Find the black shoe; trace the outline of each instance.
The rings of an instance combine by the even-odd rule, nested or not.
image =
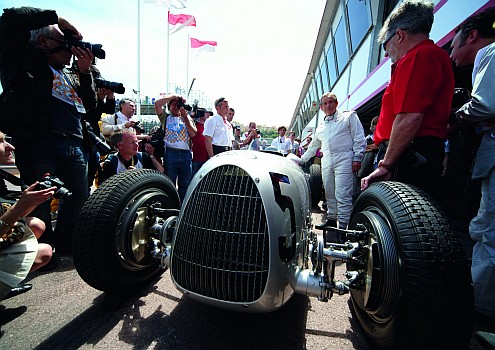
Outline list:
[[[52,270],[58,267],[60,262],[60,257],[55,253],[53,253],[52,256],[47,264],[39,268],[37,271],[42,272],[47,272]]]
[[[479,331],[475,333],[475,335],[476,339],[480,345],[482,345],[485,349],[489,349],[490,350],[495,349],[495,333],[483,332],[484,331]]]
[[[11,290],[7,296],[5,296],[4,300],[7,299],[17,296],[26,292],[32,289],[32,284],[19,284],[19,285],[11,289]]]
[[[331,220],[329,219],[324,223],[317,225],[315,225],[315,229],[322,230],[326,229],[328,227],[337,227],[337,223],[336,220]]]

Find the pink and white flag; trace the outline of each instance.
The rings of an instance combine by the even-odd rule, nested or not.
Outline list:
[[[191,48],[197,50],[197,52],[204,51],[210,52],[214,52],[217,45],[217,41],[204,41],[193,38],[190,38],[191,42]]]
[[[191,15],[183,14],[179,14],[175,15],[170,13],[168,15],[168,21],[169,25],[175,26],[171,29],[170,30],[170,34],[172,34],[188,26],[194,26],[195,28],[196,24],[195,17]]]
[[[144,0],[145,3],[154,3],[160,6],[163,6],[168,8],[181,9],[185,8],[187,3],[187,0]]]

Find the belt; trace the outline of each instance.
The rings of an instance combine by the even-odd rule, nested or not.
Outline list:
[[[190,150],[188,149],[181,149],[168,146],[166,146],[166,150],[169,151],[184,152],[190,152]]]
[[[213,145],[213,148],[215,148],[228,151],[229,149],[230,151],[230,147],[228,146],[223,146]]]

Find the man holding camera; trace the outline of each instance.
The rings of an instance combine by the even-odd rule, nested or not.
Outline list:
[[[150,136],[145,134],[143,128],[139,125],[139,121],[132,120],[136,109],[135,104],[133,100],[126,98],[124,98],[119,101],[119,111],[115,114],[108,115],[102,118],[102,132],[105,137],[109,140],[113,133],[118,130],[128,129],[136,132],[138,140],[143,140],[150,141]]]
[[[81,42],[82,36],[76,28],[52,10],[45,10],[29,7],[5,9],[0,19],[0,76],[3,89],[1,97],[0,126],[12,135],[13,144],[16,148],[16,163],[22,179],[26,183],[32,183],[43,178],[44,174],[48,173],[58,176],[73,195],[60,201],[56,229],[53,235],[50,214],[50,202],[43,203],[30,214],[43,220],[46,225],[46,231],[41,240],[54,245],[59,253],[70,253],[75,219],[88,195],[87,178],[87,165],[83,148],[83,127],[81,122],[87,110],[95,109],[96,99],[90,68],[95,54],[87,47],[94,47],[90,44]],[[73,56],[77,56],[77,70],[68,67]]]
[[[165,135],[164,139],[165,145],[164,165],[167,174],[174,184],[177,183],[178,191],[181,202],[184,200],[186,192],[192,177],[192,154],[190,149],[191,139],[197,134],[197,129],[194,123],[188,114],[185,108],[191,109],[189,105],[185,105],[185,101],[182,97],[174,95],[169,95],[155,101],[155,109],[156,113],[164,127]],[[166,104],[171,114],[167,115],[164,110]]]

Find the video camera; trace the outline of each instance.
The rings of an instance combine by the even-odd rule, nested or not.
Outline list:
[[[94,79],[96,87],[99,88],[105,88],[119,94],[124,94],[125,92],[125,88],[123,84],[122,83],[112,82],[103,79],[97,78],[95,79]]]
[[[74,37],[72,31],[64,31],[64,48],[70,51],[71,47],[79,47],[83,49],[90,49],[94,56],[100,59],[105,59],[105,52],[102,48],[102,44],[94,44],[87,42],[82,41]]]
[[[181,108],[182,107],[186,110],[190,112],[191,116],[195,119],[199,119],[203,117],[205,112],[209,112],[211,114],[213,113],[205,108],[198,107],[197,100],[195,101],[196,103],[192,105],[193,106],[184,103],[183,99],[180,95],[177,101],[177,108]]]

